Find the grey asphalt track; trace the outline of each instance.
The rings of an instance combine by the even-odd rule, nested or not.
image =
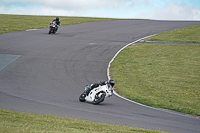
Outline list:
[[[185,116],[180,113],[176,113],[154,109],[139,105],[122,99],[114,95],[110,98],[105,99],[103,103],[99,105],[94,105],[87,103],[82,103],[77,99],[84,89],[85,84],[107,80],[107,68],[108,64],[117,51],[127,44],[146,36],[194,25],[200,24],[200,22],[194,21],[159,21],[137,20],[119,20],[115,21],[98,22],[65,26],[61,26],[55,35],[48,35],[48,28],[30,31],[25,31],[3,34],[0,35],[0,54],[4,54],[18,56],[19,58],[0,71],[0,109],[4,109],[32,113],[52,115],[70,118],[82,119],[95,122],[110,124],[124,125],[134,127],[174,132],[200,133],[200,119]]]

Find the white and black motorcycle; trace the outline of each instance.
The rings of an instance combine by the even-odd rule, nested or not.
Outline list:
[[[105,98],[108,97],[112,96],[113,92],[113,89],[111,85],[109,84],[105,84],[107,85],[101,85],[103,86],[99,85],[98,87],[91,90],[87,96],[86,91],[89,88],[87,88],[88,86],[85,87],[85,91],[80,95],[79,100],[81,102],[86,102],[84,101],[90,102],[96,105],[104,101]]]

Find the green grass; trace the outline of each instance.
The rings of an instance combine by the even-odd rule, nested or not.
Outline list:
[[[47,115],[41,115],[25,113],[20,112],[16,112],[4,110],[0,110],[0,132],[3,133],[14,133],[18,132],[23,133],[37,132],[54,133],[81,133],[111,133],[118,133],[116,132],[123,133],[165,133],[160,131],[142,129],[124,126],[112,125],[103,124],[97,123],[81,120],[65,118]]]
[[[159,41],[176,42],[189,42],[193,43],[200,42],[200,25],[195,25],[197,26],[193,26],[180,29],[172,31],[165,32],[149,38],[145,39],[147,41]]]
[[[132,45],[122,51],[115,59],[111,64],[110,72],[112,77],[116,82],[115,86],[116,90],[119,94],[137,102],[147,105],[155,107],[173,110],[194,115],[200,116],[200,51],[200,45],[187,45],[165,44],[138,44],[136,45]]]
[[[35,16],[17,15],[4,15],[0,14],[0,21],[2,22],[0,26],[0,34],[4,33],[20,31],[32,29],[36,29],[49,27],[49,23],[54,19],[57,17],[55,16]],[[103,21],[115,20],[117,19],[103,18],[99,18],[81,17],[65,17],[61,16],[60,18],[59,16],[61,23],[61,25],[68,25],[84,23],[92,22]]]

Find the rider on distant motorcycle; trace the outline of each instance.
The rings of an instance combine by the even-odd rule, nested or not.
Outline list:
[[[86,95],[88,95],[90,91],[94,89],[95,88],[99,87],[99,85],[103,86],[104,85],[108,85],[113,88],[114,84],[115,86],[115,81],[113,79],[109,79],[111,80],[101,82],[101,81],[98,83],[91,84],[91,85],[90,89],[88,85],[86,85],[85,89]]]
[[[56,19],[52,20],[56,22],[57,26],[56,24],[57,29],[56,27],[56,32],[58,30],[58,26],[57,25],[59,25],[60,27],[60,22],[59,17],[56,17]]]

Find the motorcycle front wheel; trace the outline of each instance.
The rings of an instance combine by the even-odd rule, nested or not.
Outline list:
[[[85,99],[86,95],[84,91],[80,96],[79,99],[80,102],[85,102],[86,100]]]
[[[52,28],[49,28],[49,34],[51,34]]]
[[[95,100],[93,102],[94,105],[96,105],[104,101],[104,99],[106,95],[103,93],[99,98],[97,94],[95,97]]]
[[[54,26],[52,30],[53,32],[54,35],[56,31],[56,28]]]

